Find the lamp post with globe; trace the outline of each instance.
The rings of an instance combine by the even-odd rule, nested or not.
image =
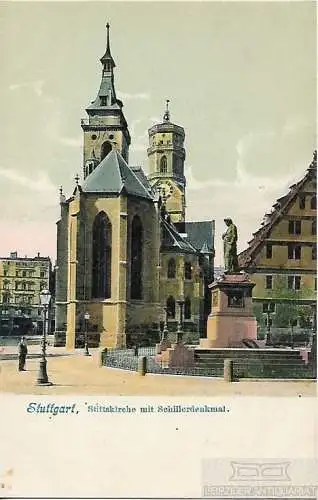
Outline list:
[[[43,309],[43,334],[41,346],[42,346],[41,357],[39,365],[39,369],[37,381],[37,385],[52,385],[48,379],[47,371],[46,348],[47,341],[46,340],[47,333],[48,315],[48,310],[51,298],[51,295],[48,289],[43,289],[40,293],[40,303]]]
[[[87,311],[84,315],[85,323],[85,348],[84,355],[86,356],[90,356],[90,354],[88,348],[88,322],[90,318],[90,316],[88,312]]]

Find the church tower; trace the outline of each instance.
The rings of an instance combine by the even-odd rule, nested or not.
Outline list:
[[[109,26],[107,22],[107,41],[105,54],[100,60],[102,64],[102,76],[99,90],[96,98],[87,108],[88,119],[81,120],[81,124],[84,134],[84,147],[83,162],[84,180],[107,155],[113,149],[117,149],[121,154],[127,163],[129,146],[131,141],[126,120],[122,111],[123,103],[117,98],[114,83],[114,73],[115,63],[110,51]]]
[[[101,59],[103,67],[100,88],[95,101],[86,109],[89,121],[81,123],[84,133],[84,179],[81,183],[78,175],[75,179],[76,184],[71,196],[66,199],[62,192],[60,197],[61,217],[57,224],[56,307],[56,323],[55,342],[72,349],[79,346],[85,332],[91,345],[107,347],[122,347],[130,343],[130,336],[139,329],[146,332],[159,322],[160,222],[160,212],[154,200],[152,189],[142,169],[131,168],[128,164],[128,153],[130,138],[126,121],[122,111],[123,105],[116,97],[113,72],[115,64],[110,51],[109,36],[109,27],[107,23],[107,45],[105,54]]]
[[[185,222],[185,192],[186,180],[184,174],[185,151],[184,146],[185,133],[183,128],[170,122],[169,100],[166,101],[166,110],[164,114],[162,123],[154,125],[148,130],[149,138],[149,147],[147,151],[149,162],[149,173],[148,178],[151,185],[154,189],[161,197],[170,216],[172,222]]]

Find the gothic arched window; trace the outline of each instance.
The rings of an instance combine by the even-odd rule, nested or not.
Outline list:
[[[142,299],[142,278],[143,250],[143,230],[141,221],[139,217],[135,216],[132,221],[131,240],[131,299]]]
[[[187,320],[191,319],[191,301],[189,297],[186,297],[184,307],[184,319]]]
[[[172,279],[176,277],[176,262],[174,258],[170,258],[168,262],[168,266],[167,277]]]
[[[101,151],[100,160],[102,161],[109,153],[112,149],[111,143],[107,141],[103,143],[101,147]]]
[[[314,195],[313,197],[312,195],[311,202],[311,209],[315,209],[317,208],[316,205],[316,195]]]
[[[175,301],[174,297],[170,296],[169,296],[166,303],[167,311],[168,318],[173,319],[175,319]]]
[[[95,218],[93,226],[93,251],[92,274],[92,298],[111,298],[111,264],[112,242],[112,225],[107,215],[102,210]]]
[[[163,156],[160,161],[160,173],[167,173],[167,160],[166,156]]]
[[[191,280],[192,278],[192,267],[190,262],[186,262],[185,265],[185,270],[184,268],[185,275],[185,279]]]

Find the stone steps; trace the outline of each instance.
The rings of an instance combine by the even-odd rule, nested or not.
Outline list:
[[[285,359],[292,360],[302,358],[299,350],[282,351],[274,352],[272,350],[268,351],[264,350],[260,351],[261,350],[252,351],[252,353],[250,349],[242,350],[236,350],[236,349],[224,351],[216,351],[212,350],[208,351],[202,351],[198,349],[194,349],[196,359],[229,359],[233,358],[238,359],[277,359],[275,360]]]
[[[204,349],[199,348],[194,349],[195,355],[195,367],[203,372],[201,373],[212,371],[219,373],[222,377],[224,363],[224,359],[233,359],[233,364],[234,376],[237,378],[314,378],[313,367],[306,364],[302,358],[300,350],[274,349],[243,349],[239,348],[225,349]]]
[[[282,366],[286,366],[297,365],[302,366],[306,363],[301,359],[290,360],[282,359],[278,360],[272,359],[246,359],[232,358],[236,364],[249,364],[253,365],[258,364],[264,364],[278,366],[278,365]],[[214,360],[210,359],[207,360],[199,359],[195,361],[197,365],[212,366],[218,364],[223,365],[224,361],[223,359],[218,359]]]

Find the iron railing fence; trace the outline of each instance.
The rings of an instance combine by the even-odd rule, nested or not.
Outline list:
[[[163,362],[158,361],[156,358],[155,347],[151,348],[140,348],[137,353],[132,349],[114,349],[103,352],[101,362],[102,366],[115,368],[132,371],[138,371],[138,361],[140,356],[145,356],[147,359],[147,372],[155,374],[170,375],[198,376],[205,377],[218,377],[222,378],[224,374],[224,358],[202,360],[198,360],[191,366],[168,366]],[[233,374],[235,379],[246,378],[292,379],[315,379],[317,376],[317,369],[316,360],[311,360],[307,363],[300,358],[290,359],[284,357],[275,359],[253,359],[239,358],[233,359]]]

